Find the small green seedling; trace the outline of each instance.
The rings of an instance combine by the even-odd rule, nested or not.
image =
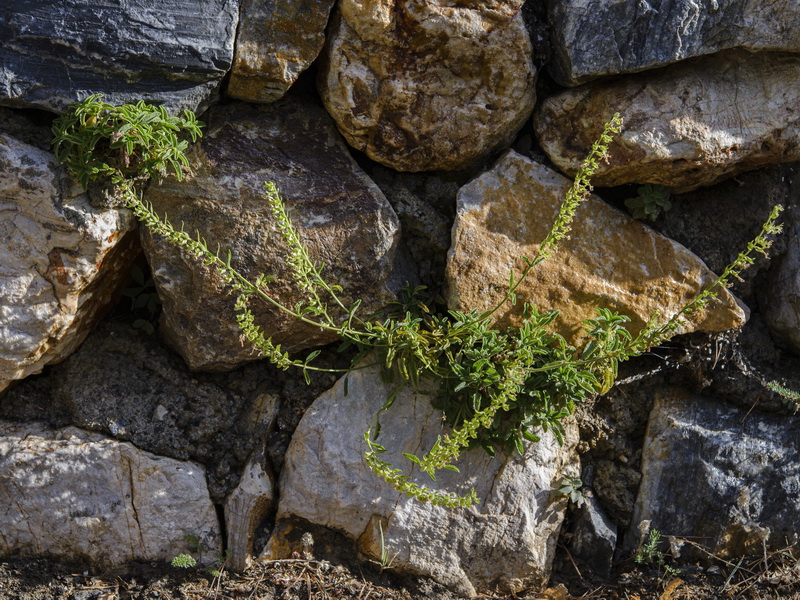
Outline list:
[[[625,200],[625,204],[632,216],[636,219],[646,219],[650,221],[655,221],[659,215],[671,209],[672,205],[669,199],[670,193],[669,189],[660,185],[647,184],[638,188],[636,197]]]

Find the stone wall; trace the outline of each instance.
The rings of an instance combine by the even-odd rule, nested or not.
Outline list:
[[[797,419],[788,404],[765,385],[774,379],[800,389],[800,242],[800,179],[800,16],[795,3],[728,0],[708,3],[569,0],[541,4],[532,0],[267,0],[46,2],[12,0],[0,10],[0,441],[0,554],[45,554],[104,567],[166,559],[185,551],[184,535],[197,536],[208,552],[230,549],[233,568],[309,550],[308,535],[330,530],[349,541],[338,553],[378,561],[384,548],[396,556],[394,570],[433,578],[461,594],[520,591],[546,584],[562,540],[577,560],[604,574],[629,557],[649,526],[677,538],[700,540],[709,551],[726,558],[798,540],[800,519]],[[70,104],[96,92],[113,104],[140,100],[196,111],[207,128],[191,150],[192,176],[151,185],[144,195],[158,209],[227,249],[243,273],[276,275],[275,291],[287,304],[297,301],[260,188],[265,179],[277,182],[305,244],[348,301],[363,297],[367,313],[383,306],[407,282],[423,283],[453,310],[485,309],[503,295],[510,269],[519,269],[545,236],[572,177],[606,121],[619,111],[626,123],[594,179],[594,195],[580,207],[571,237],[519,292],[542,309],[560,309],[554,328],[574,342],[595,305],[618,310],[640,329],[654,310],[668,317],[713,280],[757,232],[774,203],[786,205],[785,230],[772,250],[665,348],[623,366],[619,384],[604,397],[589,399],[568,424],[563,445],[547,434],[520,456],[469,451],[461,460],[461,476],[442,477],[443,489],[476,489],[483,500],[473,508],[455,512],[411,502],[374,477],[363,463],[363,433],[391,390],[374,369],[351,374],[348,383],[325,374],[306,386],[300,374],[279,372],[239,342],[230,293],[210,271],[142,229],[127,209],[101,207],[57,164],[50,147],[49,124]],[[410,452],[432,442],[442,424],[426,395],[405,390],[387,414],[388,446]],[[326,345],[336,340],[266,307],[255,312],[264,329],[291,352]],[[671,208],[647,222],[632,219],[624,204],[648,184],[670,192]],[[561,479],[581,475],[589,502],[578,511],[558,491]],[[324,360],[333,369],[348,365],[333,347]],[[336,559],[338,550],[319,542],[313,552]],[[511,310],[499,320],[515,324],[520,315]],[[154,333],[139,330],[142,316]]]

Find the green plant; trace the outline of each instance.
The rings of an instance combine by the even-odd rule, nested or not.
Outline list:
[[[778,394],[787,406],[792,409],[795,413],[800,409],[800,393],[794,390],[788,388],[775,381],[771,381],[766,384],[770,389]]]
[[[296,319],[338,335],[344,348],[357,349],[351,370],[381,364],[386,379],[395,383],[392,391],[365,434],[365,459],[370,468],[396,489],[419,500],[452,507],[471,505],[478,501],[474,490],[461,496],[412,482],[402,470],[380,458],[386,449],[378,443],[381,413],[392,405],[403,385],[418,388],[423,378],[438,381],[439,391],[431,400],[443,412],[452,432],[440,437],[423,456],[403,455],[434,480],[439,469],[458,470],[454,463],[463,450],[479,445],[494,454],[496,448],[524,452],[524,441],[538,441],[537,431],[550,431],[561,441],[564,430],[562,420],[574,412],[576,403],[612,387],[620,363],[670,338],[689,315],[701,310],[751,262],[755,252],[765,252],[770,245],[769,236],[781,230],[776,221],[781,207],[775,207],[760,233],[725,271],[707,288],[668,320],[656,313],[635,337],[626,327],[629,317],[598,307],[596,317],[583,322],[588,339],[581,349],[571,346],[563,337],[548,330],[558,311],[543,312],[524,302],[522,326],[502,331],[493,327],[495,313],[508,304],[516,304],[518,288],[536,266],[550,257],[570,231],[577,207],[589,194],[590,180],[622,122],[616,114],[591,149],[562,205],[553,226],[533,257],[524,257],[522,273],[511,272],[505,297],[488,311],[433,313],[420,297],[421,288],[408,288],[402,297],[377,319],[359,315],[360,299],[348,305],[340,297],[341,288],[323,279],[323,267],[310,258],[296,231],[275,183],[265,182],[264,195],[281,238],[296,287],[304,293],[304,299],[293,306],[284,305],[269,291],[270,277],[263,274],[251,281],[234,267],[230,253],[212,252],[198,232],[194,237],[175,227],[142,199],[136,181],[165,174],[168,165],[185,165],[182,152],[155,153],[138,145],[146,143],[141,136],[125,147],[95,139],[98,130],[84,116],[107,113],[110,108],[96,109],[91,98],[78,105],[56,123],[56,144],[61,159],[87,181],[110,176],[118,196],[152,232],[179,246],[211,268],[239,294],[236,303],[238,323],[248,341],[282,370],[297,366],[308,380],[310,372],[323,369],[312,364],[319,352],[312,352],[303,360],[293,359],[261,331],[248,305],[254,298],[266,302]],[[139,104],[119,109],[117,127],[126,127],[125,116],[145,111]],[[187,133],[200,136],[199,123],[187,117]],[[119,136],[112,127],[103,130],[113,142]],[[141,170],[131,173],[131,165],[139,163]],[[174,126],[160,118],[166,128]]]
[[[660,214],[671,209],[672,205],[669,200],[670,194],[669,189],[661,185],[647,184],[638,188],[636,197],[625,200],[625,205],[635,219],[647,219],[654,222]]]
[[[562,480],[559,488],[559,492],[566,497],[579,508],[587,503],[587,498],[582,490],[583,484],[582,480],[578,477],[571,477],[565,476]]]
[[[394,553],[394,555],[390,557],[390,553],[385,543],[383,527],[383,523],[379,519],[380,551],[380,562],[381,572],[385,569],[390,569],[399,553],[399,551]]]
[[[173,567],[188,568],[192,568],[196,566],[197,562],[195,558],[191,554],[183,553],[176,556],[172,559],[171,564]]]
[[[662,578],[673,577],[680,571],[667,563],[667,555],[659,549],[662,543],[662,535],[659,530],[653,528],[649,532],[647,539],[641,544],[634,555],[634,560],[637,564],[645,566],[654,566],[663,571]]]

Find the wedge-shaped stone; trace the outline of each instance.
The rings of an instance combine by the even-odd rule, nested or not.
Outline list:
[[[371,472],[362,457],[366,448],[362,437],[395,385],[383,382],[378,368],[354,371],[317,399],[305,414],[292,439],[279,483],[280,499],[275,530],[262,558],[284,557],[301,544],[304,524],[311,523],[336,530],[354,541],[360,553],[379,562],[383,549],[392,560],[392,571],[430,576],[463,595],[472,596],[478,591],[514,592],[547,581],[565,509],[565,499],[556,490],[563,475],[577,473],[577,429],[568,423],[565,446],[559,446],[551,434],[543,434],[541,441],[528,447],[524,456],[499,453],[493,459],[480,448],[466,453],[458,460],[459,474],[443,470],[435,483],[416,469],[400,452],[422,453],[442,434],[441,412],[431,407],[429,394],[401,390],[392,407],[380,415],[381,433],[378,441],[388,449],[381,457],[411,472],[421,484],[464,494],[472,487],[482,502],[468,509],[449,509],[421,503],[400,494]]]
[[[765,547],[784,548],[800,541],[800,467],[798,461],[800,430],[797,421],[790,418],[734,408],[702,397],[694,397],[677,388],[668,388],[659,392],[651,412],[642,457],[642,479],[627,540],[635,544],[643,521],[649,521],[651,527],[675,536],[698,540],[714,555],[723,558],[761,553]]]
[[[109,304],[139,249],[134,236],[130,235],[137,225],[129,210],[98,209],[91,206],[88,197],[71,187],[52,155],[0,132],[0,286],[0,392],[13,381],[40,372],[45,365],[61,361],[80,345]]]
[[[631,317],[630,329],[634,334],[641,329],[655,310],[668,319],[715,278],[699,258],[682,246],[610,206],[594,195],[578,207],[570,238],[563,240],[556,254],[536,267],[519,289],[517,306],[506,305],[496,314],[502,324],[519,323],[523,301],[532,303],[540,310],[560,310],[553,327],[573,343],[583,336],[582,320],[596,317],[595,308],[609,308]],[[548,168],[509,150],[491,169],[462,188],[458,195],[457,214],[447,269],[448,306],[457,310],[489,309],[501,301],[507,291],[512,268],[517,277],[525,265],[520,257],[533,258],[552,225],[571,182]],[[713,303],[682,330],[721,331],[742,325],[747,317],[733,296],[723,289],[720,302]]]
[[[649,3],[632,0],[609,2],[605,0],[559,0],[550,2],[552,23],[553,59],[549,67],[555,78],[564,85],[575,85],[603,76],[640,71],[673,63],[685,59],[739,47],[754,51],[777,50],[792,52],[800,52],[800,5],[793,0],[721,0],[707,4],[689,0]]]
[[[60,112],[70,104],[97,92],[105,93],[107,101],[116,104],[144,99],[171,107],[192,109],[205,108],[230,67],[239,12],[238,0],[106,0],[102,1],[64,0],[53,2],[38,0],[6,0],[0,17],[0,104],[18,107],[35,107]]]
[[[530,115],[535,98],[531,43],[519,10],[522,3],[518,0],[443,2],[439,0],[387,0],[377,3],[360,0],[344,0],[330,28],[326,56],[320,72],[319,86],[323,102],[350,145],[377,161],[399,171],[456,170],[483,159],[510,141]]]
[[[160,214],[167,214],[173,224],[205,238],[210,248],[232,253],[232,264],[254,281],[261,272],[279,278],[268,287],[288,307],[304,299],[287,266],[288,253],[263,194],[264,181],[275,181],[301,237],[315,263],[326,265],[322,275],[332,284],[342,285],[341,296],[348,304],[362,297],[361,316],[379,309],[410,276],[402,275],[398,284],[394,281],[400,223],[386,198],[349,155],[329,116],[319,107],[297,100],[260,107],[238,103],[210,111],[207,130],[201,141],[190,149],[189,158],[196,172],[180,182],[171,177],[159,186],[151,186],[146,196]],[[212,271],[170,244],[142,229],[143,243],[163,305],[161,332],[193,369],[228,370],[257,358],[254,349],[241,343],[234,308],[236,297]],[[282,313],[265,302],[252,301],[256,321],[275,342],[291,350],[334,342],[337,336]]]
[[[303,71],[317,58],[325,42],[325,30],[334,0],[304,0],[300,1],[274,0],[241,0],[240,19],[231,74],[226,92],[228,96],[246,101],[267,103],[280,99]]]
[[[36,423],[18,424],[0,421],[0,554],[47,555],[75,562],[86,562],[98,567],[122,566],[131,561],[167,561],[188,549],[185,535],[197,536],[208,564],[222,547],[219,522],[206,488],[204,470],[197,464],[159,457],[137,449],[129,443],[122,443],[72,427],[54,431]]]
[[[625,120],[624,130],[611,146],[608,163],[601,165],[592,183],[598,186],[613,186],[628,183],[649,183],[660,184],[681,192],[708,185],[760,165],[800,159],[800,54],[730,52],[684,63],[653,72],[602,83],[593,83],[552,96],[542,103],[534,118],[536,136],[547,154],[563,173],[573,176],[607,120],[617,111]]]

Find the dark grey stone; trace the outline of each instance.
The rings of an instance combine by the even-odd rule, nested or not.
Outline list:
[[[58,0],[6,0],[0,14],[0,104],[16,107],[37,107],[57,112],[93,93],[104,93],[108,102],[121,103],[142,99],[180,109],[203,110],[231,65],[239,10],[238,0]]]
[[[577,85],[602,76],[640,71],[673,63],[687,58],[715,53],[724,49],[741,48],[753,51],[766,50],[782,50],[793,52],[800,50],[800,7],[795,0],[706,0],[699,2],[692,0],[623,0],[612,2],[605,0],[550,0],[551,38],[553,59],[549,71],[563,85]]]
[[[720,558],[743,555],[762,551],[762,544],[780,548],[797,543],[800,537],[800,423],[795,418],[734,408],[703,398],[692,396],[677,388],[666,388],[658,394],[649,422],[642,458],[642,479],[632,521],[626,539],[626,546],[636,542],[639,526],[645,521],[663,534],[687,538],[700,543]]]
[[[597,574],[606,577],[610,576],[617,539],[617,527],[605,513],[590,489],[586,494],[586,502],[580,507],[575,510],[570,545],[570,550],[574,557],[586,564]]]

